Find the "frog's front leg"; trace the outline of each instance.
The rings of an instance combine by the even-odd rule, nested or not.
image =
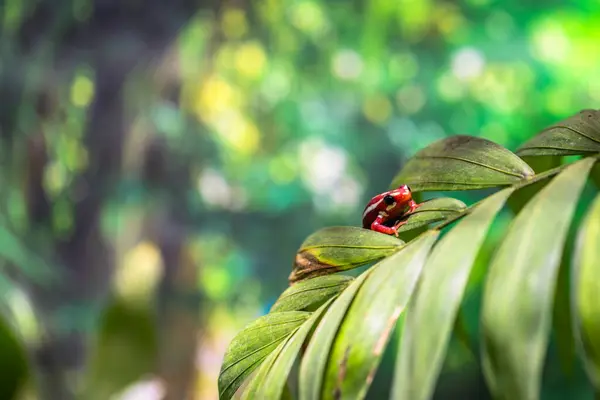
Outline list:
[[[384,215],[380,214],[379,214],[375,220],[371,225],[371,230],[390,235],[394,235],[398,237],[397,227],[390,227],[383,225],[386,220]]]
[[[408,214],[409,214],[413,212],[419,207],[422,205],[419,203],[417,203],[413,200],[411,200],[408,204],[409,210],[405,213]]]

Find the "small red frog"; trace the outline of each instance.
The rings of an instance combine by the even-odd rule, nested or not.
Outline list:
[[[366,206],[363,215],[363,228],[369,229],[386,234],[392,234],[398,237],[397,229],[407,221],[397,221],[402,217],[418,208],[420,204],[418,204],[413,200],[410,188],[405,184],[396,189],[379,194],[371,199]]]

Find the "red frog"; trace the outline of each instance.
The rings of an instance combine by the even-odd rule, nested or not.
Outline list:
[[[398,221],[403,216],[414,211],[419,205],[413,200],[410,188],[406,185],[402,185],[396,189],[379,194],[371,199],[366,206],[363,215],[363,228],[369,229],[386,234],[392,234],[398,237],[397,229],[407,221]],[[397,221],[393,226],[387,226]]]

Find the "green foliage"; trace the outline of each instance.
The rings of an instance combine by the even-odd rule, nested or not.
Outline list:
[[[105,399],[125,388],[128,384],[154,371],[157,351],[157,341],[155,335],[155,317],[148,307],[134,307],[122,299],[115,299],[105,310],[100,322],[100,328],[90,359],[90,365],[81,397],[86,399],[95,400]]]
[[[327,275],[318,279],[314,278],[301,281],[285,290],[271,308],[271,312],[292,311],[314,311],[330,298],[336,295],[347,287],[351,283],[354,278],[343,275]]]
[[[517,216],[490,265],[483,300],[482,323],[484,339],[483,365],[491,391],[500,398],[538,399],[543,363],[547,346],[551,321],[552,304],[561,255],[570,221],[578,198],[588,177],[588,173],[596,158],[589,158],[572,165],[559,175],[530,201]]]
[[[583,110],[578,114],[563,121],[561,121],[549,127],[520,147],[517,152],[520,156],[561,155],[559,156],[595,153],[600,152],[600,118],[598,110]]]
[[[495,143],[485,139],[462,135],[458,135],[437,141],[419,152],[409,161],[394,179],[390,187],[396,187],[401,184],[407,184],[415,191],[466,190],[500,186],[513,184],[534,174],[533,170],[522,160],[510,151]]]
[[[417,290],[409,307],[396,369],[396,376],[393,392],[396,398],[429,399],[435,388],[435,382],[443,361],[444,354],[475,259],[490,224],[512,192],[512,188],[507,188],[491,196],[485,200],[469,215],[459,222],[455,228],[441,240],[432,252],[426,264]],[[437,329],[429,329],[431,321],[437,321]]]
[[[391,236],[381,235],[376,232],[354,227],[333,227],[323,229],[309,236],[301,246],[296,256],[294,268],[290,276],[290,283],[301,279],[348,270],[379,260],[396,252],[405,243]]]
[[[232,342],[225,356],[219,379],[219,391],[222,398],[231,398],[247,376],[253,372],[275,348],[288,338],[305,321],[312,315],[308,312],[289,311],[268,314],[260,318],[242,331]]]
[[[435,222],[441,221],[451,217],[456,216],[466,209],[466,205],[462,201],[451,198],[437,198],[423,202],[420,207],[406,218],[406,223],[399,228],[398,231],[400,233],[423,227]]]
[[[590,378],[596,387],[600,387],[600,318],[600,303],[597,298],[600,291],[600,279],[598,279],[598,268],[600,264],[600,257],[597,247],[600,242],[600,193],[592,205],[581,228],[577,243],[577,247],[573,264],[573,288],[574,298],[572,302],[574,320],[574,329],[579,340],[580,348]]]
[[[4,319],[0,318],[0,347],[2,350],[2,357],[0,357],[0,371],[2,371],[0,378],[0,398],[5,399],[11,399],[16,398],[17,393],[22,390],[27,381],[29,372],[27,364],[26,355],[22,348],[22,344],[17,338],[11,328]]]
[[[374,267],[352,302],[335,338],[329,358],[323,387],[320,398],[355,399],[365,397],[368,386],[364,382],[371,382],[395,323],[402,314],[414,289],[427,255],[439,232],[430,231],[406,246],[405,250],[384,259]]]
[[[395,178],[393,185],[406,182],[416,191],[461,190],[509,186],[468,207],[454,199],[444,198],[429,201],[416,213],[408,218],[410,229],[430,227],[405,245],[393,237],[358,228],[344,227],[326,228],[310,236],[298,250],[301,260],[313,259],[320,274],[331,274],[371,263],[376,263],[353,280],[342,275],[318,276],[308,280],[296,272],[297,283],[286,290],[268,316],[287,315],[276,311],[286,299],[299,298],[283,309],[309,309],[301,293],[313,293],[319,308],[300,329],[291,329],[269,350],[260,354],[270,362],[252,378],[249,387],[263,399],[279,399],[301,344],[307,342],[306,352],[301,355],[298,398],[303,400],[324,399],[361,399],[366,396],[391,332],[399,320],[403,320],[392,391],[392,399],[421,400],[431,399],[444,366],[452,334],[464,337],[465,332],[455,332],[462,302],[475,264],[489,228],[502,208],[514,198],[515,219],[502,238],[484,276],[480,335],[482,344],[481,361],[488,387],[495,398],[540,399],[541,378],[552,327],[552,311],[562,254],[579,197],[596,163],[600,133],[599,112],[585,111],[541,132],[536,146],[526,146],[528,159],[533,159],[539,174],[515,154],[489,141],[462,136],[440,140],[415,155]],[[581,227],[573,266],[567,265],[574,274],[572,296],[556,296],[557,301],[567,302],[573,309],[574,330],[579,338],[579,351],[586,361],[587,371],[594,386],[599,389],[598,305],[594,297],[598,290],[597,253],[600,195],[594,203]],[[266,338],[248,336],[245,329],[234,340],[228,353],[235,352],[237,358],[250,357],[255,366],[261,362],[254,351]],[[557,166],[556,154],[588,155],[580,160]],[[556,140],[572,133],[585,136],[592,142],[579,141],[579,147],[572,146],[573,141]],[[556,148],[550,153],[536,150],[545,139]],[[223,399],[232,398],[230,392],[221,394]],[[446,234],[435,244],[442,229]],[[560,341],[573,339],[559,336]]]

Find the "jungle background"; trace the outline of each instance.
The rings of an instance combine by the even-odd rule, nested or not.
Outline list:
[[[172,0],[0,0],[0,293],[2,316],[0,335],[0,398],[36,398],[35,389],[40,388],[40,398],[69,398],[77,387],[90,399],[217,398],[217,376],[227,344],[241,328],[266,312],[286,286],[295,251],[307,235],[329,225],[359,225],[364,203],[385,189],[406,159],[423,147],[447,135],[468,134],[488,138],[512,150],[546,126],[586,108],[597,108],[600,101],[600,3],[595,0],[560,1],[418,0],[327,1],[323,0]],[[477,372],[450,379],[462,390],[479,390]],[[448,372],[457,371],[473,361],[458,349]],[[384,382],[393,364],[385,357],[377,377]],[[373,384],[373,399],[387,393],[384,385]],[[454,196],[469,202],[469,192]]]

